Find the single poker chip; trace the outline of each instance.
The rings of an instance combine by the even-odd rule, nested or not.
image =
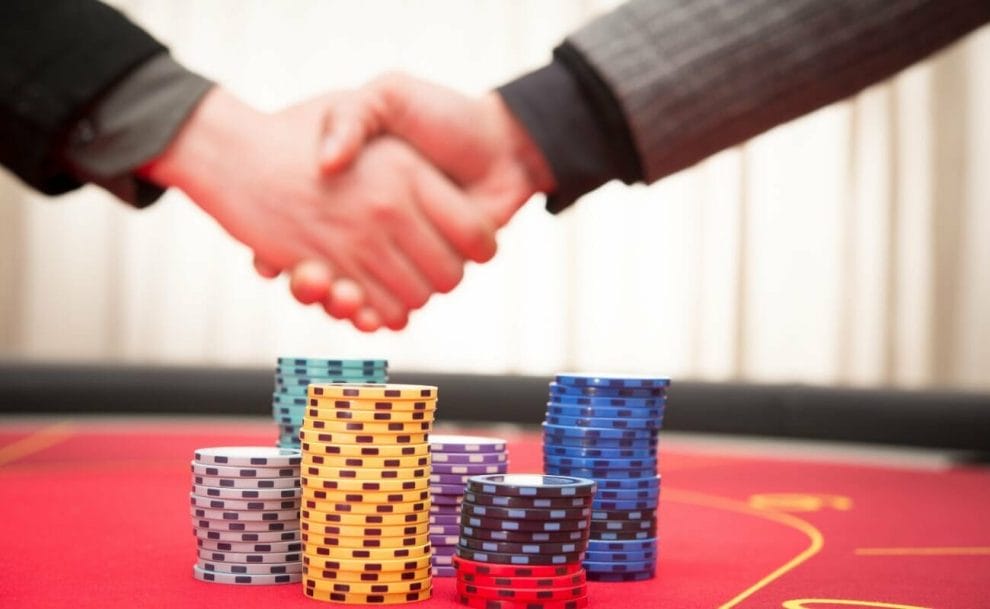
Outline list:
[[[455,546],[458,542],[459,537],[458,534],[452,534],[448,535],[430,535],[430,542],[435,548],[445,546]]]
[[[379,434],[383,435],[429,433],[433,426],[432,420],[409,422],[375,422],[353,421],[329,421],[305,417],[302,431],[324,431],[340,433],[367,434]]]
[[[276,373],[275,378],[275,390],[285,388],[307,391],[309,385],[330,383],[339,384],[383,384],[384,376],[356,374],[316,375],[300,375]]]
[[[585,560],[593,562],[620,562],[655,561],[658,554],[654,551],[630,552],[593,552],[589,551],[585,553]]]
[[[303,357],[277,357],[277,364],[279,367],[290,366],[312,366],[338,368],[388,368],[388,360],[384,359],[334,359]]]
[[[306,442],[333,443],[359,445],[389,445],[412,444],[424,444],[428,441],[429,433],[410,433],[388,434],[328,432],[317,432],[312,430],[300,429],[299,434],[301,441]]]
[[[336,478],[348,480],[367,480],[372,481],[424,479],[430,475],[430,467],[424,466],[405,468],[383,468],[383,469],[363,467],[340,468],[314,465],[308,465],[301,468],[300,475],[322,478]]]
[[[504,461],[492,464],[460,464],[438,463],[433,464],[432,471],[433,475],[478,475],[506,473],[508,463]]]
[[[460,524],[429,524],[429,533],[432,535],[458,535],[460,531]]]
[[[613,488],[609,489],[600,489],[598,495],[596,495],[596,501],[607,500],[633,500],[654,499],[658,497],[660,492],[660,482],[658,477],[650,477],[658,479],[655,484],[645,485],[641,488],[637,488],[617,489]]]
[[[203,571],[221,573],[254,575],[300,573],[302,570],[302,563],[297,560],[284,563],[260,563],[256,564],[236,563],[229,563],[217,561],[209,561],[201,559],[196,562],[196,566]]]
[[[541,532],[576,531],[589,529],[589,522],[587,518],[571,520],[519,520],[490,517],[476,517],[461,513],[461,525],[474,528],[481,528],[498,531]]]
[[[438,493],[436,490],[431,490],[433,504],[438,505],[458,506],[462,503],[463,493],[449,494]]]
[[[464,501],[479,505],[508,508],[539,509],[565,509],[582,508],[591,506],[594,498],[592,495],[567,497],[519,497],[495,495],[465,491],[464,496]]]
[[[468,516],[477,517],[497,518],[513,520],[542,521],[575,520],[587,520],[591,515],[591,507],[552,509],[505,508],[483,505],[479,505],[469,502],[462,503],[461,513]]]
[[[428,500],[421,499],[406,502],[374,503],[365,504],[358,502],[329,501],[322,499],[309,497],[303,501],[303,508],[311,511],[347,515],[373,515],[396,514],[412,514],[424,512],[428,512],[431,506]],[[322,491],[315,491],[312,493],[322,493]]]
[[[468,474],[464,475],[460,474],[431,474],[428,479],[432,485],[458,485],[462,487],[466,484],[469,479],[478,474]]]
[[[311,406],[299,409],[299,413],[314,420],[363,423],[400,423],[409,424],[433,420],[435,411],[431,410],[417,411],[375,411],[329,408],[320,408]]]
[[[318,556],[319,552],[317,551],[319,547],[339,548],[357,548],[378,549],[421,546],[430,543],[428,534],[403,537],[352,537],[331,535],[319,537],[320,544],[309,542],[304,546],[304,554]]]
[[[583,570],[580,562],[570,563],[562,565],[512,565],[474,561],[455,554],[453,564],[459,573],[479,575],[489,577],[537,578],[542,577],[557,577],[575,574]]]
[[[486,575],[466,572],[459,572],[459,580],[464,582],[482,586],[505,588],[533,589],[538,588],[566,588],[583,584],[587,581],[585,573],[582,569],[574,573],[566,575],[539,577],[521,577]]]
[[[655,421],[663,418],[665,408],[661,406],[645,407],[632,407],[602,406],[571,404],[564,404],[553,402],[547,402],[547,415],[552,416],[582,418],[600,418],[613,420],[618,419],[631,419],[635,421]]]
[[[426,489],[409,491],[380,492],[362,491],[335,491],[319,489],[305,488],[303,496],[305,500],[311,500],[327,502],[344,503],[389,504],[400,504],[426,501],[430,500],[430,491]]]
[[[392,525],[350,525],[315,523],[310,522],[304,518],[301,527],[304,531],[322,536],[343,537],[406,537],[420,535],[431,532],[431,525],[426,522],[414,524]]]
[[[392,384],[383,385],[373,384],[315,384],[310,386],[310,397],[317,397],[341,398],[345,399],[364,398],[391,400],[407,400],[436,399],[438,391],[436,386],[414,385]]]
[[[449,554],[441,553],[438,552],[433,554],[432,559],[432,566],[452,566],[453,557],[453,553]],[[456,548],[448,548],[444,547],[443,550],[451,549],[456,551]]]
[[[433,577],[440,577],[444,578],[449,577],[457,577],[457,571],[454,567],[442,566],[433,566],[431,572]]]
[[[611,459],[596,457],[580,457],[544,455],[544,463],[551,466],[609,470],[614,469],[618,470],[655,469],[658,463],[656,457],[633,459]]]
[[[657,437],[632,439],[622,438],[582,437],[545,433],[543,437],[544,445],[560,446],[576,448],[634,449],[642,451],[656,451],[659,445]]]
[[[563,543],[530,544],[479,540],[462,536],[459,540],[458,545],[479,551],[507,554],[546,554],[550,555],[579,553],[583,551],[586,544],[582,541]]]
[[[588,550],[596,552],[637,552],[656,551],[657,547],[657,538],[632,541],[609,541],[589,540],[588,545]]]
[[[551,382],[549,386],[549,392],[551,396],[597,397],[602,398],[629,398],[661,400],[666,398],[666,388],[623,388],[592,386],[577,386]],[[551,397],[552,401],[557,397]]]
[[[200,548],[197,552],[199,558],[206,561],[215,562],[257,564],[263,564],[276,563],[281,564],[293,562],[301,560],[302,552],[298,551],[294,552],[278,552],[244,553],[205,549]]]
[[[622,409],[629,408],[638,410],[655,409],[663,409],[668,401],[665,395],[657,395],[641,397],[600,395],[593,393],[589,395],[582,392],[577,388],[569,388],[563,387],[550,394],[547,404],[548,408],[561,407],[618,408]],[[570,393],[563,393],[563,391],[570,391]]]
[[[212,540],[197,539],[197,546],[205,550],[228,552],[235,552],[248,554],[265,553],[280,553],[301,552],[303,545],[301,541],[259,543],[261,542],[232,542]]]
[[[655,468],[650,468],[626,470],[592,469],[557,466],[547,464],[544,469],[549,474],[574,476],[588,478],[598,481],[607,481],[633,479],[641,479],[649,477],[655,477],[659,471]]]
[[[298,466],[301,462],[301,456],[300,451],[260,446],[239,446],[237,447],[214,447],[197,449],[194,453],[194,458],[198,463],[229,466],[260,467],[277,467],[275,468]]]
[[[308,403],[308,396],[295,396],[274,392],[272,398],[273,406],[306,406]]]
[[[237,478],[193,475],[193,481],[194,485],[224,488],[243,489],[280,489],[297,488],[301,485],[298,477],[273,478]]]
[[[197,529],[195,527],[192,532],[197,539],[210,541],[243,543],[252,542],[257,543],[280,542],[295,542],[301,540],[301,532],[298,528],[290,530],[280,531],[248,532],[235,532]]]
[[[306,453],[299,471],[304,472],[308,466],[314,466],[343,469],[354,468],[367,468],[380,470],[385,469],[431,467],[431,455],[388,457],[359,457],[335,456],[320,454],[314,454]]]
[[[649,491],[655,489],[659,493],[660,477],[651,473],[650,475],[638,478],[605,478],[597,479],[598,489],[602,491],[619,490],[633,491],[644,490]],[[619,498],[629,498],[620,496]]]
[[[304,587],[304,594],[313,599],[346,604],[371,604],[376,605],[401,604],[426,600],[431,598],[432,590],[428,588],[424,590],[390,594],[372,594],[348,593],[329,591],[324,591],[308,587]]]
[[[542,427],[547,436],[554,437],[558,436],[582,438],[592,438],[634,440],[651,440],[656,438],[658,431],[650,429],[623,429],[588,427],[574,427],[544,423]]]
[[[599,531],[593,532],[591,538],[604,541],[619,541],[640,540],[654,538],[656,535],[656,530],[655,528],[648,530],[631,532],[609,531]]]
[[[458,599],[461,604],[472,609],[583,609],[588,607],[588,596],[573,599],[552,601],[523,601],[497,600],[474,596],[459,594]]]
[[[613,511],[599,510],[592,511],[591,517],[593,521],[614,521],[637,520],[652,520],[656,518],[656,509],[649,510],[615,510]]]
[[[562,543],[587,540],[590,534],[588,529],[569,531],[508,531],[466,526],[461,527],[461,536],[488,541],[497,541],[519,543]]]
[[[628,532],[646,530],[655,530],[657,522],[653,519],[639,521],[635,520],[613,521],[591,521],[590,528],[593,534],[597,532],[608,531],[613,531]]]
[[[328,580],[307,576],[303,578],[303,588],[310,588],[315,590],[364,594],[394,594],[431,589],[431,578],[398,582],[352,582]]]
[[[468,483],[468,489],[475,493],[481,493],[506,496],[541,497],[562,497],[585,496],[593,495],[596,489],[595,481],[573,477],[540,475],[542,474],[493,474],[473,477]]]
[[[389,458],[402,457],[424,456],[429,454],[429,446],[425,443],[402,445],[345,445],[314,441],[301,442],[302,449],[307,456],[319,455],[324,456]]]
[[[419,570],[430,566],[430,556],[426,555],[406,558],[368,560],[331,558],[327,557],[315,557],[307,552],[304,561],[305,566],[326,570],[353,572],[390,572]]]
[[[544,448],[544,456],[567,457],[584,458],[629,460],[657,458],[657,451],[655,447],[642,449],[632,448],[612,448],[578,447],[547,444]]]
[[[299,510],[262,511],[258,510],[216,510],[190,506],[190,513],[194,518],[201,519],[232,521],[263,521],[267,522],[284,521],[296,521],[299,517]]]
[[[306,401],[309,408],[374,412],[402,412],[406,413],[419,412],[434,413],[438,407],[435,399],[423,399],[419,400],[407,399],[343,398],[321,397],[310,395]]]
[[[405,492],[427,489],[430,485],[428,478],[424,476],[419,478],[395,480],[356,480],[337,478],[325,478],[306,475],[301,475],[302,486],[308,489],[323,489],[331,491],[343,491],[394,492],[398,491]]]
[[[299,583],[302,578],[301,573],[269,574],[256,574],[252,575],[244,574],[234,574],[203,570],[197,566],[193,566],[193,572],[194,578],[201,581],[214,583],[248,585],[266,585]]]
[[[646,581],[655,577],[655,570],[651,570],[637,573],[613,573],[591,572],[587,572],[587,579],[590,581],[616,583],[623,582]]]
[[[431,515],[441,515],[445,516],[450,515],[455,516],[459,518],[460,514],[460,505],[452,505],[438,504],[434,502],[429,506],[429,512]]]
[[[593,510],[605,511],[640,510],[654,510],[658,507],[659,501],[658,496],[651,499],[620,501],[613,500],[597,501],[592,505]]]
[[[564,385],[584,387],[588,386],[618,388],[664,388],[669,387],[671,382],[669,378],[661,377],[620,374],[557,373],[554,378],[556,382]]]
[[[586,583],[556,588],[538,588],[496,587],[482,586],[459,580],[457,584],[457,594],[478,598],[501,600],[512,600],[539,604],[543,602],[580,598],[586,597],[588,592]]]
[[[433,547],[433,553],[432,555],[434,558],[438,556],[452,556],[456,550],[455,546],[444,545],[440,546]]]
[[[430,481],[429,485],[430,491],[434,494],[434,498],[437,495],[459,495],[463,493],[465,488],[465,483],[443,484]]]
[[[328,581],[367,583],[377,582],[385,583],[422,580],[430,577],[432,566],[427,568],[410,571],[384,572],[363,572],[339,571],[327,569],[307,568],[303,570],[303,575],[316,579]]]
[[[506,443],[505,439],[477,436],[455,435],[434,435],[430,442],[432,453],[506,453]]]
[[[193,518],[192,523],[195,529],[205,530],[239,532],[265,532],[295,530],[299,528],[298,521],[294,520],[290,521],[229,521],[198,518]]]
[[[658,419],[636,418],[577,417],[553,415],[548,413],[545,419],[546,423],[558,426],[589,428],[604,428],[655,431],[661,429],[661,421]]]
[[[595,562],[587,560],[584,561],[584,566],[587,572],[604,573],[634,573],[650,571],[656,569],[656,559],[649,559],[651,560],[616,562],[617,561],[605,562]]]
[[[439,513],[429,513],[429,520],[430,524],[445,525],[459,525],[459,513],[452,512],[447,514]]]
[[[389,548],[344,548],[320,545],[309,545],[309,556],[329,559],[358,560],[365,561],[406,559],[430,556],[432,551],[432,545],[428,543],[417,546],[408,546]]]
[[[297,510],[302,506],[300,499],[247,500],[231,499],[224,499],[197,495],[190,492],[190,505],[207,509],[230,510],[257,510],[262,511]]]
[[[351,526],[406,526],[420,524],[432,523],[429,512],[425,509],[415,512],[388,514],[363,514],[343,513],[335,511],[325,512],[305,509],[301,511],[301,517],[310,523],[318,523],[335,524]]]
[[[436,464],[444,463],[451,464],[492,464],[503,463],[507,461],[507,453],[503,452],[477,453],[465,453],[445,452],[433,451],[433,462]],[[438,435],[435,434],[431,438],[431,444]]]

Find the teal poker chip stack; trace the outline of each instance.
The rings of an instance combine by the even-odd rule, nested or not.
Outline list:
[[[299,432],[303,422],[304,412],[308,403],[307,390],[309,384],[318,383],[388,383],[388,362],[383,359],[335,359],[278,357],[277,363],[273,396],[273,416],[279,428],[277,446],[283,448],[300,448]]]
[[[645,580],[655,576],[658,554],[657,527],[660,487],[657,452],[659,432],[662,426],[670,380],[666,378],[639,376],[574,374],[558,374],[550,384],[546,418],[544,424],[544,470],[548,475],[573,476],[595,480],[597,487],[592,507],[587,550],[583,564],[589,580],[616,582]]]

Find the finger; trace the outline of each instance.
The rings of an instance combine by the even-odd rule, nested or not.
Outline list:
[[[366,141],[381,132],[381,122],[377,108],[380,104],[376,104],[371,94],[352,93],[329,105],[324,115],[320,148],[318,154],[318,162],[321,172],[328,176],[344,169],[357,157]]]
[[[432,293],[431,287],[420,273],[385,234],[380,234],[379,243],[372,248],[365,248],[359,254],[364,267],[380,284],[397,298],[409,309],[421,308],[427,301]]]
[[[479,207],[471,203],[463,193],[442,175],[433,170],[416,172],[415,188],[417,202],[429,220],[453,248],[465,258],[478,262],[486,262],[494,256],[497,248],[494,226]]]
[[[353,280],[346,278],[338,278],[331,284],[329,300],[323,302],[325,311],[330,315],[338,319],[350,319],[354,317],[364,303],[365,298],[363,289]]]
[[[333,278],[330,268],[323,262],[311,259],[300,262],[291,272],[290,289],[294,297],[302,304],[310,304],[318,302],[329,302],[330,289]]]
[[[361,283],[366,295],[368,306],[359,311],[359,318],[354,320],[370,323],[374,322],[379,327],[384,326],[394,330],[400,330],[405,327],[408,322],[408,310],[391,294],[374,279],[367,277]],[[368,315],[365,311],[371,311],[375,315]]]
[[[273,279],[277,277],[281,274],[281,269],[264,261],[256,254],[253,261],[256,272],[265,279]]]
[[[416,213],[409,213],[402,220],[403,229],[395,231],[392,237],[400,252],[408,258],[435,291],[443,293],[449,292],[460,283],[464,273],[464,259],[456,253],[443,237],[426,218]]]
[[[366,332],[372,332],[376,331],[382,327],[382,321],[377,312],[370,308],[366,307],[358,311],[352,319],[352,324],[359,330]]]

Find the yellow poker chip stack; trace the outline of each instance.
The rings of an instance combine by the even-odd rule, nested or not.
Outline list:
[[[302,452],[301,479],[302,491],[301,524],[304,553],[302,579],[305,595],[316,600],[349,604],[397,604],[425,600],[431,597],[431,551],[429,536],[431,458],[428,443],[436,411],[437,387],[388,384],[311,384],[300,432]]]

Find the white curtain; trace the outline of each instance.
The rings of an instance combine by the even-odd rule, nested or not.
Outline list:
[[[113,361],[205,365],[270,365],[277,354],[388,357],[396,369],[545,373],[566,369],[665,373],[680,378],[990,388],[990,55],[990,31],[986,27],[947,52],[855,97],[775,130],[650,187],[607,186],[556,218],[533,199],[500,236],[500,254],[488,266],[472,267],[456,292],[433,299],[404,332],[364,335],[294,303],[284,285],[256,278],[246,251],[180,194],[171,193],[147,211],[134,211],[94,187],[51,201],[29,192],[7,173],[0,174],[0,347],[8,358]],[[477,94],[547,60],[553,46],[568,32],[616,2],[467,0],[362,2],[238,0],[134,0],[115,3],[168,44],[182,62],[224,83],[253,104],[272,109],[323,90],[357,85],[384,69],[401,69]]]

